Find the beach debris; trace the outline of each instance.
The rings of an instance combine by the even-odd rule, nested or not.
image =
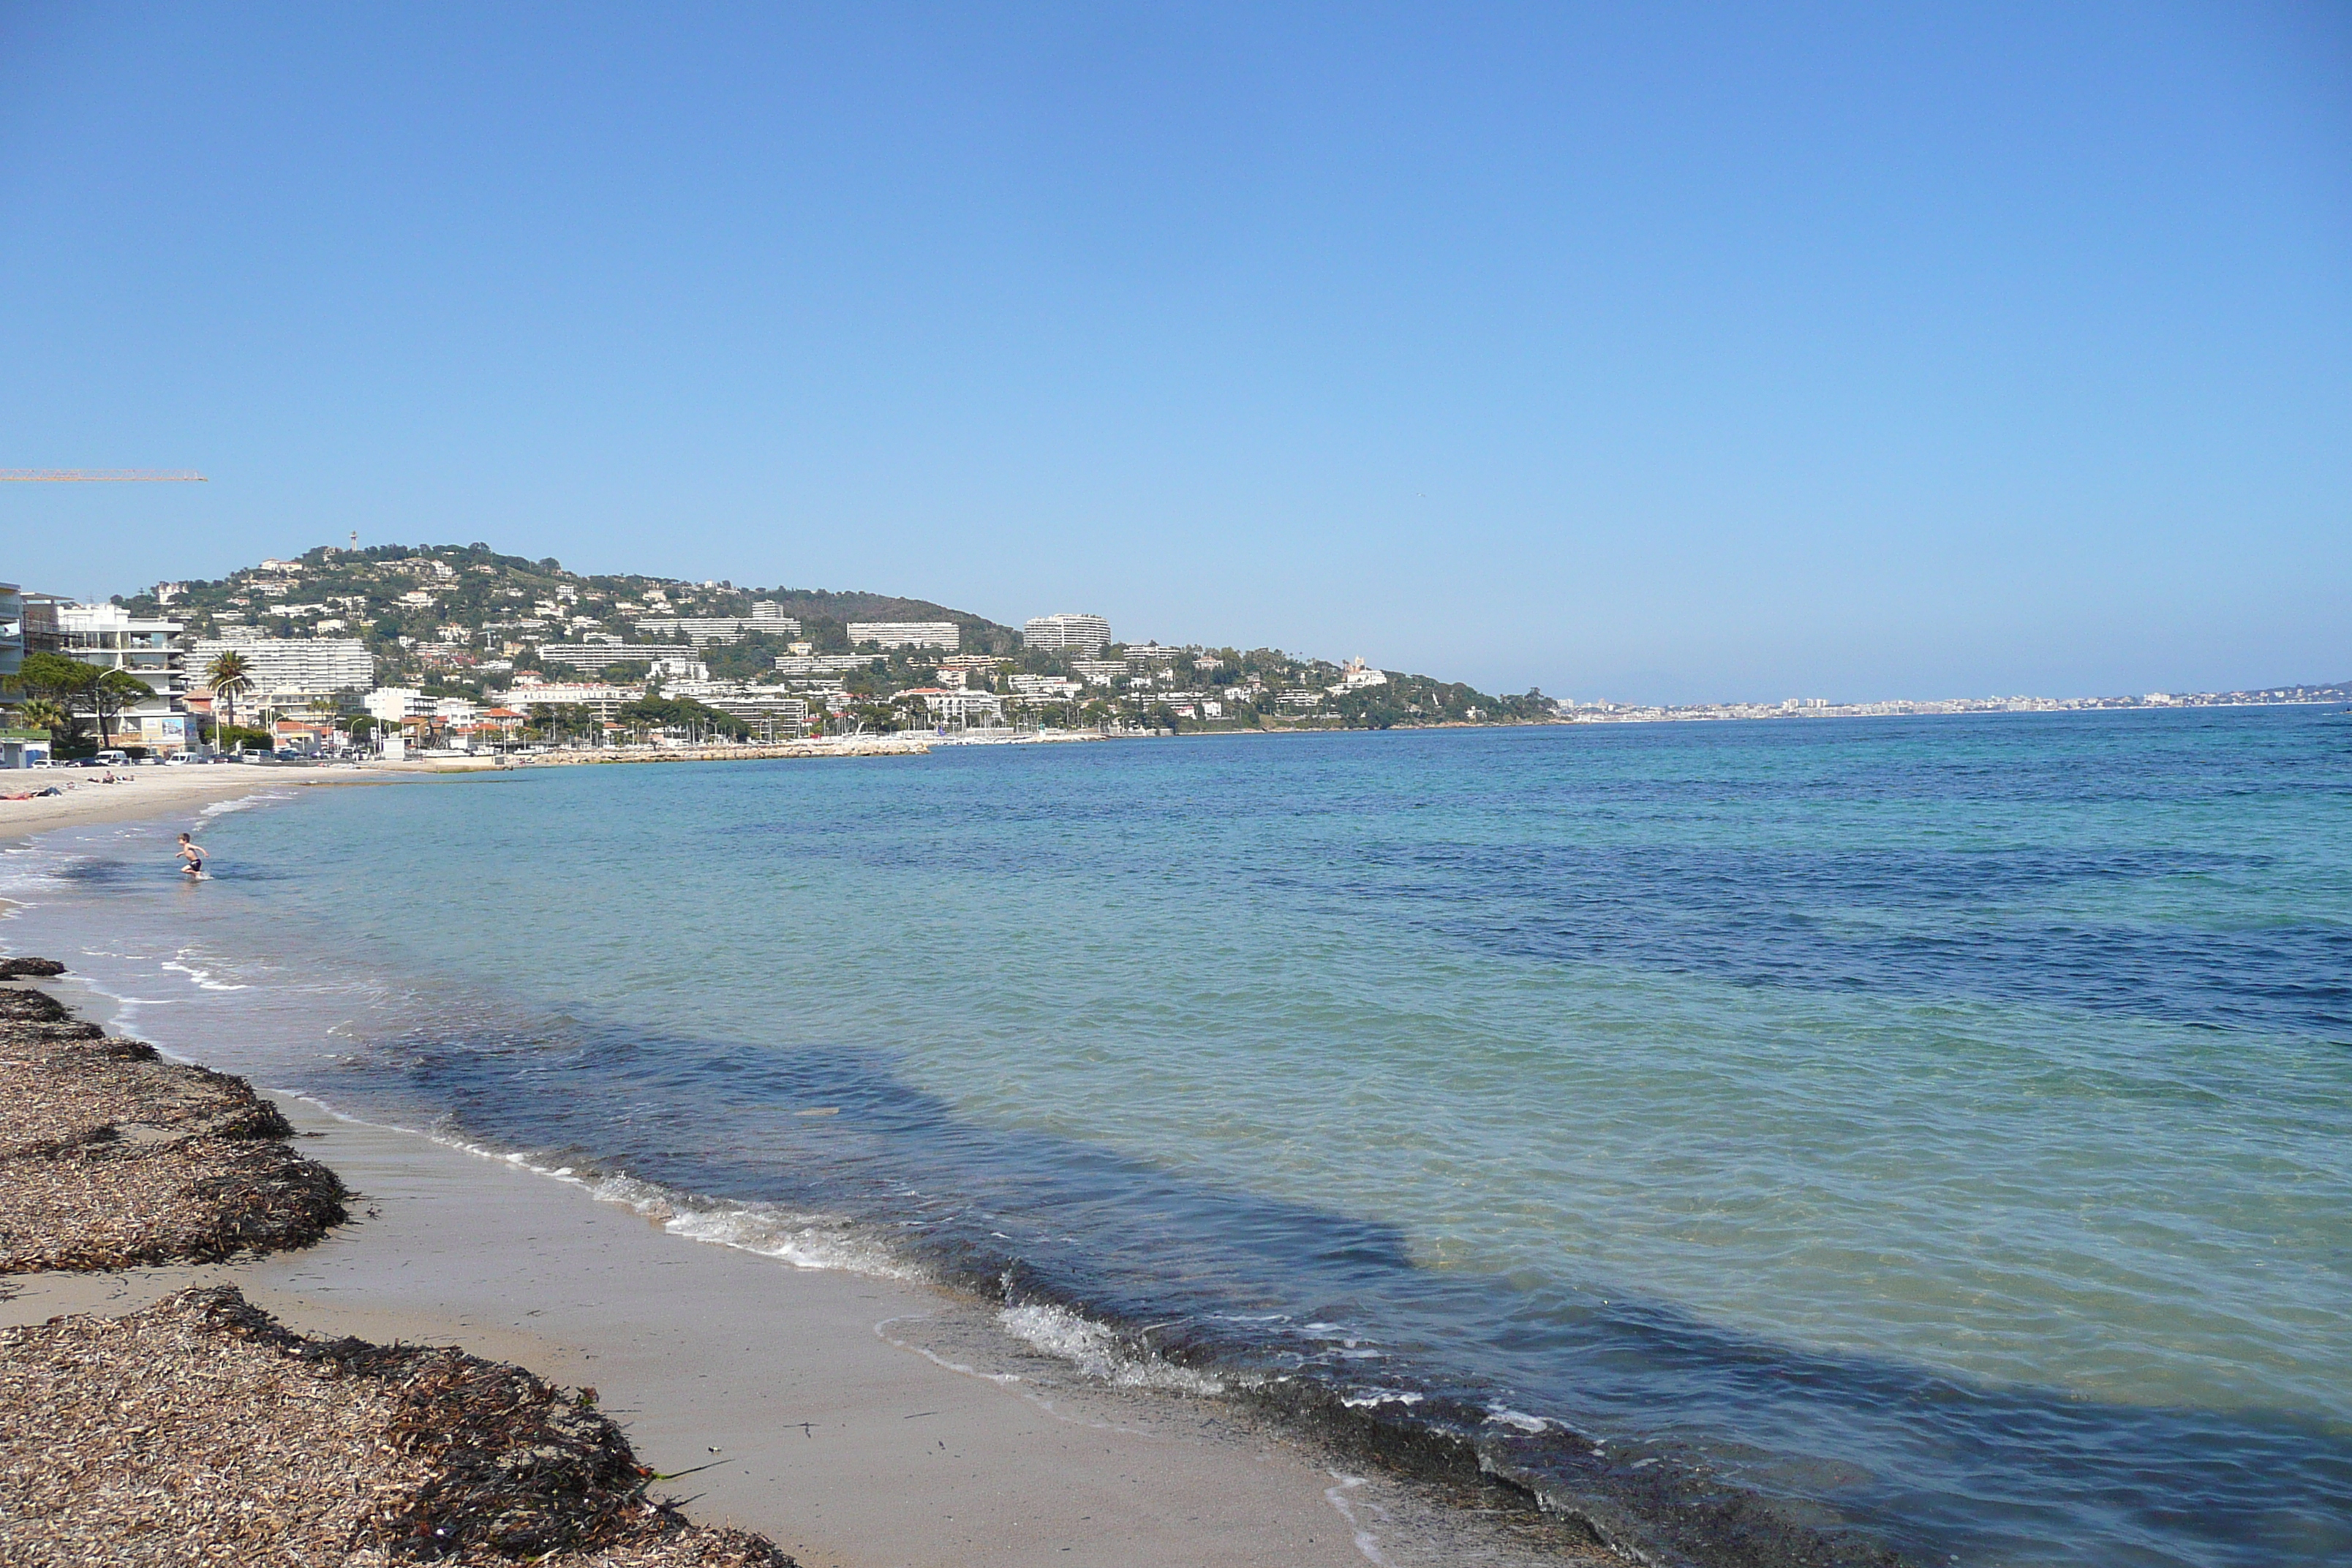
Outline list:
[[[53,977],[66,973],[66,965],[57,960],[36,957],[0,958],[0,980]]]
[[[377,1568],[412,1563],[542,1563],[560,1568],[791,1568],[792,1560],[761,1536],[694,1525],[646,1489],[656,1478],[593,1402],[515,1368],[448,1349],[307,1337],[285,1329],[228,1286],[184,1290],[128,1317],[60,1317],[40,1326],[0,1331],[0,1562],[335,1563]]]
[[[0,985],[0,1275],[58,1269],[98,1269],[179,1261],[208,1261],[308,1245],[345,1218],[342,1184],[328,1168],[300,1157],[283,1142],[292,1132],[282,1113],[242,1079],[198,1067],[163,1062],[143,1043],[107,1037],[43,991]]]

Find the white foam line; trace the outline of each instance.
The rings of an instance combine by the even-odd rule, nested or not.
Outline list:
[[[1004,1386],[1022,1382],[1018,1374],[982,1373],[966,1364],[948,1361],[927,1348],[889,1334],[887,1331],[894,1323],[911,1321],[927,1321],[931,1314],[902,1314],[877,1321],[873,1326],[875,1334],[894,1347],[915,1353],[944,1370],[963,1376]]]
[[[1387,1561],[1380,1549],[1377,1538],[1360,1525],[1345,1494],[1367,1484],[1364,1478],[1348,1476],[1337,1471],[1330,1471],[1338,1484],[1325,1491],[1326,1500],[1343,1519],[1351,1531],[1354,1544],[1361,1554],[1370,1562],[1386,1568]]]

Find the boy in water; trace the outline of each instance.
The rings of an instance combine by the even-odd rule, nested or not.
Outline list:
[[[194,844],[189,835],[184,832],[179,836],[178,857],[184,861],[183,873],[193,879],[202,875],[205,854],[200,847]]]

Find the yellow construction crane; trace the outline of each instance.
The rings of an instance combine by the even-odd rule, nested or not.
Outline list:
[[[205,476],[189,471],[173,472],[131,469],[88,470],[58,469],[0,469],[0,481],[80,482],[92,481],[147,481],[206,482]]]

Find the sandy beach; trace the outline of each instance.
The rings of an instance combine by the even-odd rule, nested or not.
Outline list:
[[[582,1186],[418,1134],[341,1120],[313,1102],[272,1094],[300,1153],[341,1178],[352,1218],[314,1245],[238,1261],[20,1275],[0,1281],[0,1326],[41,1324],[64,1313],[121,1318],[194,1288],[229,1285],[293,1333],[394,1344],[450,1345],[568,1387],[592,1385],[646,1466],[682,1479],[656,1493],[682,1499],[695,1523],[758,1531],[811,1568],[1049,1563],[1118,1565],[1527,1563],[1605,1559],[1570,1522],[1539,1515],[1498,1488],[1449,1489],[1339,1461],[1313,1442],[1224,1399],[1112,1386],[1006,1332],[992,1308],[908,1279],[813,1268],[669,1233],[660,1216],[595,1198]],[[226,769],[143,771],[135,784],[83,788],[0,821],[0,833],[129,818],[291,785],[391,782],[398,773]],[[90,1022],[110,1026],[110,1002],[66,975],[37,984]],[[41,952],[37,911],[26,911],[4,932],[13,952]]]

